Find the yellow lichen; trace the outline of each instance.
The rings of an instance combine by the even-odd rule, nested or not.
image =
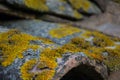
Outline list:
[[[91,7],[91,3],[87,0],[69,0],[69,1],[74,8],[77,9],[81,9],[81,8],[85,11],[89,11],[87,10]]]
[[[107,36],[99,32],[93,31],[94,32],[86,31],[88,32],[84,32],[81,36],[85,38],[93,37],[93,44],[98,47],[102,47],[113,46],[114,45],[114,41],[118,40],[120,39],[115,38],[117,39],[113,39],[109,36]]]
[[[30,71],[34,66],[36,64],[36,60],[35,59],[31,59],[33,60],[30,60],[25,63],[21,66],[21,78],[24,80],[32,80],[32,79],[35,75],[35,74],[30,72]]]
[[[49,10],[47,6],[46,5],[46,0],[24,0],[25,4],[27,7],[35,10],[44,11],[48,11]]]
[[[53,60],[57,58],[58,57],[60,57],[60,54],[55,51],[57,50],[52,49],[54,50],[47,48],[46,49],[42,51],[40,56],[47,56],[45,57],[49,58]]]
[[[38,75],[35,80],[52,80],[53,75],[54,77],[55,71],[56,70],[47,70],[45,71],[41,72],[43,73],[38,74]]]
[[[74,15],[76,19],[79,19],[83,18],[83,15],[79,13],[75,10],[74,11]]]
[[[63,45],[62,49],[66,52],[69,52],[70,51],[74,53],[77,52],[84,52],[84,54],[85,54],[91,58],[101,60],[103,60],[102,52],[104,52],[104,49],[102,48],[94,47],[90,44],[91,43],[86,41],[82,38],[78,37],[74,38],[73,38],[70,43]]]
[[[113,41],[120,42],[120,38],[116,37],[112,38]]]
[[[116,46],[116,48],[114,49],[105,49],[107,53],[108,51],[109,55],[110,56],[114,56],[112,57],[116,56],[120,56],[120,46]]]
[[[114,49],[108,49],[104,48],[107,46],[111,46],[111,44],[108,44],[110,43],[106,41],[110,41],[112,44],[113,46],[113,42],[109,36],[106,36],[100,33],[96,32],[88,32],[87,36],[92,36],[95,38],[93,39],[98,38],[100,40],[102,39],[103,42],[100,42],[100,45],[96,45],[94,41],[94,44],[90,44],[90,42],[86,41],[84,38],[76,37],[72,39],[71,40],[71,41],[61,47],[55,48],[57,49],[52,49],[48,48],[43,50],[41,53],[39,61],[40,62],[38,66],[37,65],[38,70],[40,68],[48,67],[50,69],[48,70],[43,71],[40,73],[38,73],[36,78],[34,79],[39,80],[39,79],[41,80],[45,80],[43,79],[47,80],[52,79],[53,76],[55,72],[55,68],[58,66],[56,60],[59,57],[63,57],[61,56],[67,52],[75,53],[80,52],[82,52],[90,58],[92,59],[96,59],[100,61],[104,61],[110,68],[114,69],[116,67],[118,68],[120,65],[119,66],[119,61],[120,57],[117,56],[120,56],[119,51],[120,53],[120,46],[118,46]],[[109,53],[109,56],[108,57],[104,57],[103,54],[105,52]],[[45,75],[48,75],[46,78]],[[104,41],[104,45],[103,43]],[[118,60],[115,60],[116,59]],[[111,61],[113,62],[110,62]]]
[[[93,34],[94,38],[93,41],[94,45],[98,46],[99,47],[112,46],[114,45],[114,41],[112,41],[110,37],[105,35],[101,33],[101,34],[98,32],[94,32]]]
[[[50,30],[49,33],[52,37],[57,38],[62,38],[67,36],[70,35],[80,32],[80,29],[74,27],[68,26],[61,26],[61,27]]]
[[[43,42],[43,43],[50,44],[55,43],[53,42],[49,39],[41,37],[37,38]]]
[[[21,67],[20,70],[21,74],[21,78],[24,80],[32,80],[33,78],[36,80],[51,80],[55,73],[55,70],[58,65],[56,60],[58,59],[56,58],[62,57],[62,55],[68,52],[75,53],[82,52],[87,56],[92,59],[96,59],[100,61],[104,61],[108,66],[111,70],[116,70],[120,69],[120,63],[119,65],[120,56],[119,51],[120,53],[120,46],[118,45],[114,45],[114,40],[110,37],[98,32],[88,32],[85,34],[84,32],[82,36],[93,37],[93,41],[92,45],[89,41],[87,41],[82,37],[83,38],[77,37],[71,39],[71,41],[66,44],[65,44],[54,49],[48,48],[44,49],[40,54],[39,58],[37,60],[35,59],[30,60],[25,62]],[[12,30],[4,33],[0,33],[0,55],[2,55],[2,57],[0,60],[0,64],[2,64],[2,66],[7,66],[11,64],[15,59],[16,58],[23,58],[23,57],[22,53],[28,49],[30,48],[34,50],[38,49],[39,48],[38,45],[30,44],[30,42],[36,40],[40,40],[44,42],[42,43],[49,43],[53,42],[48,39],[42,38],[37,38],[27,34],[19,32],[20,31],[14,30]],[[48,33],[50,33],[52,37],[59,38],[60,38],[80,32],[81,31],[77,28],[69,27],[65,26],[59,28],[53,29]],[[116,49],[106,48],[108,46],[116,46]],[[108,54],[109,55],[105,57],[103,56],[103,52],[107,52]],[[32,69],[36,66],[37,70],[32,72]]]
[[[73,44],[69,43],[70,44],[66,44],[61,47],[61,51],[62,51],[64,52],[60,54],[63,54],[67,52],[72,52],[73,53],[81,51],[80,50],[80,48],[79,48]]]
[[[45,63],[47,67],[52,68],[50,69],[54,69],[57,65],[56,60],[56,58],[60,57],[60,54],[54,50],[52,50],[48,48],[46,49],[41,53],[40,57],[40,61]]]
[[[90,52],[88,53],[92,55],[90,56],[94,58],[92,59],[97,59],[101,61],[105,60],[104,59],[103,55],[101,54],[105,51],[104,48],[99,47],[101,48],[97,47],[91,47],[87,50]]]
[[[48,80],[52,79],[53,76],[55,72],[55,70],[50,68],[47,64],[40,61],[38,62],[40,62],[37,67],[38,71],[39,70],[42,68],[47,67],[50,69],[42,70],[37,72],[37,71],[32,72],[32,70],[37,63],[38,61],[34,59],[30,60],[23,64],[21,68],[21,78],[24,80],[32,80],[34,77],[35,79],[36,80]],[[50,59],[49,62],[51,61]],[[54,64],[53,62],[52,64]],[[46,77],[46,75],[47,75],[47,76]],[[35,77],[35,76],[36,76],[37,77]]]
[[[85,54],[89,57],[95,59],[97,59],[101,61],[105,58],[102,56],[102,52],[104,52],[104,48],[94,47],[91,45],[90,46],[90,42],[85,41],[83,38],[77,37],[72,39],[70,39],[72,40],[68,43],[62,46],[61,48],[57,48],[56,51],[61,54],[65,54],[67,52],[75,53],[80,52],[84,52],[84,54]]]
[[[108,66],[111,71],[116,71],[120,70],[120,57],[114,57],[110,56],[112,57],[109,56],[107,59],[107,60],[104,61],[107,66]]]
[[[37,38],[27,34],[19,32],[20,31],[14,30],[10,30],[10,31],[3,33],[0,34],[0,48],[2,56],[2,63],[1,61],[2,66],[7,66],[11,64],[15,59],[16,58],[23,58],[23,57],[22,53],[26,50],[30,48],[33,48],[34,46],[34,50],[38,48],[38,46],[36,45],[30,45],[30,41],[32,40],[36,40]]]
[[[61,54],[63,54],[67,52],[76,53],[77,52],[81,52],[85,49],[88,49],[90,47],[90,43],[86,41],[82,38],[77,37],[72,39],[71,40],[69,43],[65,44],[61,47],[56,49],[56,51],[60,53]]]
[[[111,71],[116,71],[120,69],[120,46],[118,46],[114,49],[105,49],[108,54],[108,58],[107,56],[106,60],[104,60],[105,64],[109,67]]]
[[[51,59],[44,56],[45,57],[41,56],[41,60],[40,61],[44,63],[45,63],[45,65],[51,69],[53,69],[57,67],[57,62],[55,60],[51,60]]]
[[[64,12],[65,8],[64,6],[60,6],[59,8],[62,12],[63,10]]]
[[[82,38],[77,37],[72,39],[71,38],[71,43],[75,44],[76,46],[83,49],[87,49],[91,46],[90,43],[91,42],[86,41]]]
[[[41,52],[41,53],[39,61],[36,61],[37,62],[39,63],[37,67],[38,70],[42,68],[43,68],[47,67],[48,69],[40,71],[42,72],[35,73],[34,71],[33,75],[31,72],[28,72],[34,67],[31,65],[35,65],[34,61],[35,62],[35,60],[31,60],[27,62],[21,67],[22,79],[24,80],[28,79],[28,80],[33,78],[35,74],[36,75],[37,75],[35,78],[35,80],[48,80],[52,79],[53,76],[55,72],[55,67],[56,69],[57,65],[56,59],[61,56],[59,55],[61,54],[57,54],[59,53],[55,50],[52,50],[48,48],[44,50]]]
[[[92,36],[92,32],[88,31],[86,31],[80,35],[83,36],[81,37],[88,38]]]

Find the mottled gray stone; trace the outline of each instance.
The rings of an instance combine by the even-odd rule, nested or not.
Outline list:
[[[35,11],[42,12],[46,12],[51,13],[51,12],[58,15],[69,17],[73,18],[80,19],[83,17],[82,14],[79,13],[75,10],[66,2],[65,2],[58,0],[46,0],[46,4],[45,2],[46,8],[47,6],[49,10],[48,11],[44,11],[39,9],[36,9],[29,7],[25,4],[25,0],[5,0],[9,3],[7,4],[10,4],[14,6],[18,5],[18,6],[22,8],[26,9],[30,10],[28,9]]]
[[[0,33],[8,31],[10,29],[4,28],[2,27],[4,26],[0,26]]]
[[[23,32],[30,34],[34,36],[40,36],[46,38],[47,38],[58,44],[62,45],[68,42],[73,38],[78,36],[82,33],[80,32],[70,35],[67,36],[59,39],[57,38],[52,37],[49,33],[49,31],[55,28],[58,28],[62,25],[58,23],[53,23],[37,20],[23,20],[21,21],[9,22],[5,24],[8,28],[17,29]]]

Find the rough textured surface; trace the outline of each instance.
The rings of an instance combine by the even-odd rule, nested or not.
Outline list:
[[[90,1],[86,0],[67,0],[69,1],[63,0],[41,0],[43,1],[35,0],[5,0],[9,3],[8,4],[14,5],[12,6],[19,5],[19,7],[21,7],[25,9],[36,11],[41,12],[47,12],[47,13],[59,15],[65,17],[69,17],[73,18],[80,19],[84,18],[83,14],[80,13],[95,14],[100,14],[102,12],[100,7],[98,6],[94,3]]]
[[[107,4],[107,8],[106,10],[103,14],[92,16],[85,20],[81,21],[76,21],[72,22],[72,21],[65,20],[58,18],[51,16],[53,17],[49,16],[47,16],[46,15],[45,20],[50,21],[62,23],[66,23],[74,25],[81,28],[85,28],[86,29],[99,31],[104,33],[105,34],[118,37],[120,38],[120,10],[119,12],[120,8],[120,5],[111,1],[110,1],[108,5]],[[55,20],[57,19],[58,21]]]
[[[54,23],[46,22],[38,20],[21,20],[23,21],[10,22],[6,24],[5,24],[4,28],[13,29],[17,29],[23,32],[21,32],[14,30],[7,32],[2,32],[0,35],[0,40],[1,46],[0,44],[2,54],[1,57],[2,57],[1,62],[1,75],[4,75],[3,79],[14,79],[12,78],[19,80],[23,79],[24,80],[28,79],[45,80],[53,79],[54,80],[63,80],[68,78],[69,80],[69,76],[67,76],[67,72],[68,73],[72,75],[73,74],[68,72],[73,68],[82,70],[77,72],[82,74],[78,75],[76,79],[84,79],[86,74],[88,79],[97,80],[106,80],[108,76],[107,67],[111,70],[109,71],[115,71],[120,70],[120,66],[119,61],[120,57],[119,52],[120,44],[120,39],[118,39],[110,37],[98,32],[92,32],[82,29],[76,28],[70,25]],[[88,75],[88,72],[84,70],[82,71],[83,66],[84,66],[89,69],[91,67],[90,71],[91,75]],[[13,54],[14,52],[14,56],[10,54],[11,50]],[[91,74],[96,74],[96,77],[92,77],[93,75]],[[46,78],[45,75],[49,75]],[[73,80],[74,75],[71,79]],[[11,59],[10,57],[6,56],[11,56]],[[1,29],[3,28],[2,26]],[[23,44],[25,45],[20,45]],[[20,47],[23,46],[25,47]]]
[[[9,20],[12,22],[7,22],[3,25],[1,21],[2,26],[0,26],[0,79],[5,80],[27,80],[25,79],[32,80],[30,79],[37,80],[81,80],[107,80],[107,78],[110,80],[119,80],[119,76],[118,78],[120,67],[120,40],[119,38],[107,36],[101,33],[93,31],[89,31],[71,26],[70,24],[77,26],[100,31],[106,34],[119,37],[120,32],[119,27],[119,4],[110,1],[106,11],[105,6],[106,8],[108,0],[69,0],[40,0],[41,1],[39,4],[39,0],[5,0],[0,0],[0,20]],[[24,20],[16,21],[14,20],[23,18],[30,19],[35,19],[35,18],[49,21],[49,22],[38,20]],[[91,14],[100,14],[102,10],[103,14],[91,16]],[[61,24],[57,22],[59,22],[63,22],[63,23],[67,22],[67,24]],[[84,19],[83,22],[75,19]],[[14,6],[19,5],[19,8]],[[52,20],[56,23],[51,23]],[[110,71],[110,75],[109,79],[108,76]],[[6,1],[8,2],[8,4],[4,3]],[[37,4],[34,7],[33,4]],[[70,14],[74,13],[77,15]],[[50,5],[53,4],[55,5]]]
[[[120,8],[120,5],[116,3],[110,2],[109,3],[107,7],[106,12],[100,15],[90,17],[90,18],[85,21],[80,21],[72,23],[73,24],[83,28],[94,30],[100,31],[106,34],[118,37],[120,38],[120,10],[119,12]]]

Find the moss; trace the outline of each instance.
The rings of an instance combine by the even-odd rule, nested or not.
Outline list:
[[[44,11],[48,11],[49,10],[47,6],[46,5],[46,0],[24,0],[25,4],[27,7],[35,10]]]
[[[81,7],[84,11],[88,11],[89,7],[90,9],[91,3],[87,0],[69,0],[69,1],[74,8],[77,9],[81,9]]]
[[[23,57],[22,53],[26,50],[30,48],[33,48],[34,50],[38,48],[38,46],[36,45],[30,45],[30,41],[32,40],[36,40],[37,38],[27,34],[22,33],[16,30],[10,30],[10,31],[3,33],[0,34],[0,48],[2,56],[2,63],[1,61],[2,66],[6,66],[5,67],[11,64],[15,59],[16,58],[23,58]]]
[[[78,28],[73,27],[69,26],[66,26],[62,25],[61,27],[50,30],[49,33],[52,37],[57,38],[62,38],[67,36],[70,35],[80,32],[80,29]]]

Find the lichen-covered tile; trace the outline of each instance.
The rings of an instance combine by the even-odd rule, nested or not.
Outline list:
[[[20,5],[18,6],[26,9],[29,9],[40,12],[46,12],[51,14],[51,13],[63,16],[74,18],[79,19],[83,18],[83,15],[78,12],[76,11],[78,10],[74,10],[66,1],[56,0],[8,0],[6,1],[14,6],[16,5]]]
[[[88,0],[68,0],[72,6],[72,7],[76,9],[80,12],[90,13],[91,14],[92,13],[97,14],[101,13],[100,7],[99,9],[98,6],[94,4],[94,3]]]
[[[33,79],[38,80],[55,80],[60,79],[70,70],[75,67],[83,65],[88,65],[89,67],[93,67],[97,74],[98,73],[102,75],[101,77],[107,79],[106,78],[107,74],[107,66],[110,70],[111,71],[115,71],[120,70],[120,43],[120,39],[118,38],[114,38],[112,37],[99,32],[94,31],[90,31],[74,27],[70,25],[66,24],[62,24],[46,22],[38,20],[24,20],[20,21],[12,22],[7,23],[4,27],[5,29],[6,25],[8,29],[15,29],[13,30],[2,32],[0,34],[0,69],[2,69],[2,71],[0,71],[0,75],[4,74],[7,79],[12,79],[14,75],[14,80],[29,80]],[[98,79],[98,78],[94,80],[102,80],[100,79],[102,78]],[[87,74],[88,76],[88,73],[84,73]],[[90,77],[93,78],[95,77]]]
[[[16,28],[22,31],[30,34],[36,36],[42,36],[42,37],[51,39],[52,41],[58,44],[62,44],[60,45],[67,43],[71,39],[81,34],[82,30],[78,29],[80,28],[73,27],[70,25],[61,24],[57,23],[53,23],[37,20],[25,20],[21,21],[11,22],[7,24],[6,25],[10,28]]]

